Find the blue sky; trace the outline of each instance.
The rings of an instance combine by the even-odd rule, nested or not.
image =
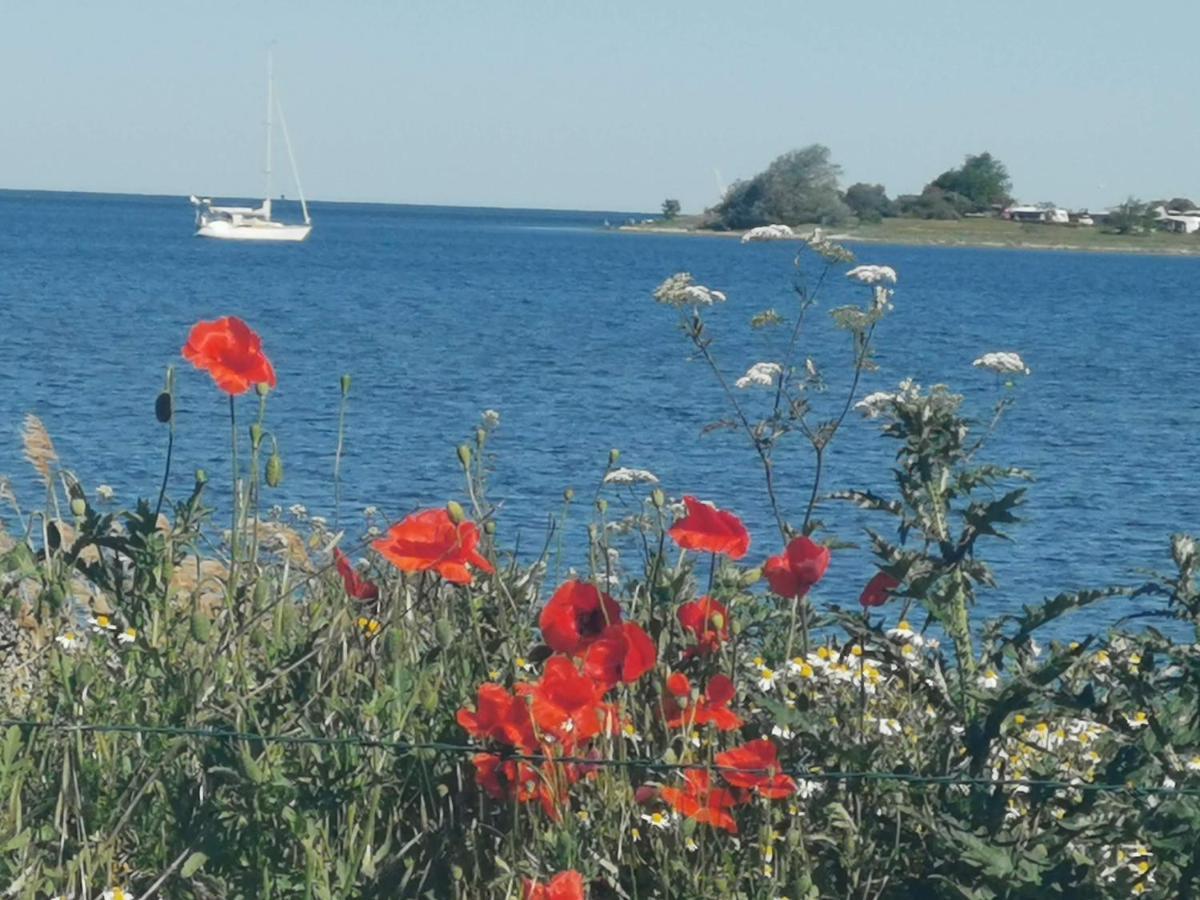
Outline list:
[[[695,212],[717,199],[715,168],[725,182],[752,175],[782,151],[816,142],[827,144],[844,170],[843,182],[882,182],[891,194],[913,192],[968,153],[989,150],[1008,165],[1018,198],[1095,208],[1136,196],[1200,195],[1200,122],[1191,46],[1200,29],[1200,4],[1185,0],[1134,3],[1101,0],[757,2],[646,0],[492,2],[211,0],[204,3],[0,1],[0,187],[252,196],[261,192],[265,47],[275,41],[276,72],[306,192],[322,199],[567,208],[653,210],[670,195]],[[293,193],[284,169],[276,190]]]

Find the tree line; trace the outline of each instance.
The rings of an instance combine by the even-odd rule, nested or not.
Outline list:
[[[856,183],[843,190],[838,186],[842,168],[833,162],[828,148],[817,143],[779,155],[764,171],[749,179],[735,182],[717,205],[705,212],[706,225],[718,228],[743,229],[771,223],[840,225],[850,221],[877,222],[886,217],[907,217],[929,219],[957,219],[969,213],[986,212],[1011,202],[1011,180],[1004,164],[987,152],[967,156],[962,166],[943,172],[925,186],[921,193],[889,198],[883,184]]]

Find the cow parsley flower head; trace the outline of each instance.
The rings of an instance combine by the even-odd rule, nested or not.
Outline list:
[[[897,399],[895,394],[887,392],[875,392],[868,395],[861,400],[854,404],[854,409],[863,414],[865,418],[872,419],[877,418],[889,409],[890,405]]]
[[[660,284],[653,293],[657,302],[680,308],[688,306],[710,306],[718,302],[723,302],[727,299],[724,293],[695,283],[690,273],[683,272],[673,275]]]
[[[784,224],[772,224],[753,228],[744,233],[741,238],[741,243],[760,242],[789,239],[795,238],[795,232],[788,226]]]
[[[101,484],[96,487],[96,493],[99,499],[105,502],[109,502],[114,498],[115,492],[111,486],[106,484]]]
[[[631,485],[642,483],[659,484],[659,479],[649,470],[621,467],[608,472],[603,479],[605,484],[626,485]]]
[[[1000,374],[1017,374],[1030,375],[1031,371],[1017,352],[1000,351],[986,353],[973,361],[972,366],[985,369]]]
[[[772,387],[782,372],[782,368],[778,363],[770,362],[758,362],[751,366],[744,375],[736,380],[735,385],[740,389],[745,389],[754,386]]]
[[[845,276],[865,285],[878,286],[897,283],[897,275],[893,267],[877,265],[860,265],[850,269]]]
[[[481,418],[483,423],[487,428],[492,429],[496,428],[500,423],[500,412],[490,408],[483,411]]]

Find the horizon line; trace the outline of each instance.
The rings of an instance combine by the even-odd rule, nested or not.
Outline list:
[[[591,208],[568,206],[507,206],[492,204],[446,203],[405,201],[305,198],[308,203],[450,208],[507,211],[533,211],[636,214],[641,215],[656,215],[645,211]],[[79,194],[98,197],[130,197],[171,199],[180,198],[186,200],[190,194],[135,191],[120,191],[50,188],[0,187],[0,193],[67,194]],[[246,194],[228,193],[219,196],[234,200],[261,199],[260,194]],[[298,197],[294,198],[283,197],[284,202],[300,203]],[[281,198],[271,197],[274,202]]]

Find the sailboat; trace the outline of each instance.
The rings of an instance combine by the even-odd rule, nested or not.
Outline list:
[[[263,203],[258,208],[214,205],[213,200],[192,195],[188,198],[196,209],[196,236],[228,240],[288,242],[300,242],[308,237],[312,229],[311,219],[301,186],[283,110],[274,93],[271,55],[268,51],[265,188]],[[303,224],[279,222],[272,218],[271,186],[273,113],[278,110],[281,128],[304,219]]]

